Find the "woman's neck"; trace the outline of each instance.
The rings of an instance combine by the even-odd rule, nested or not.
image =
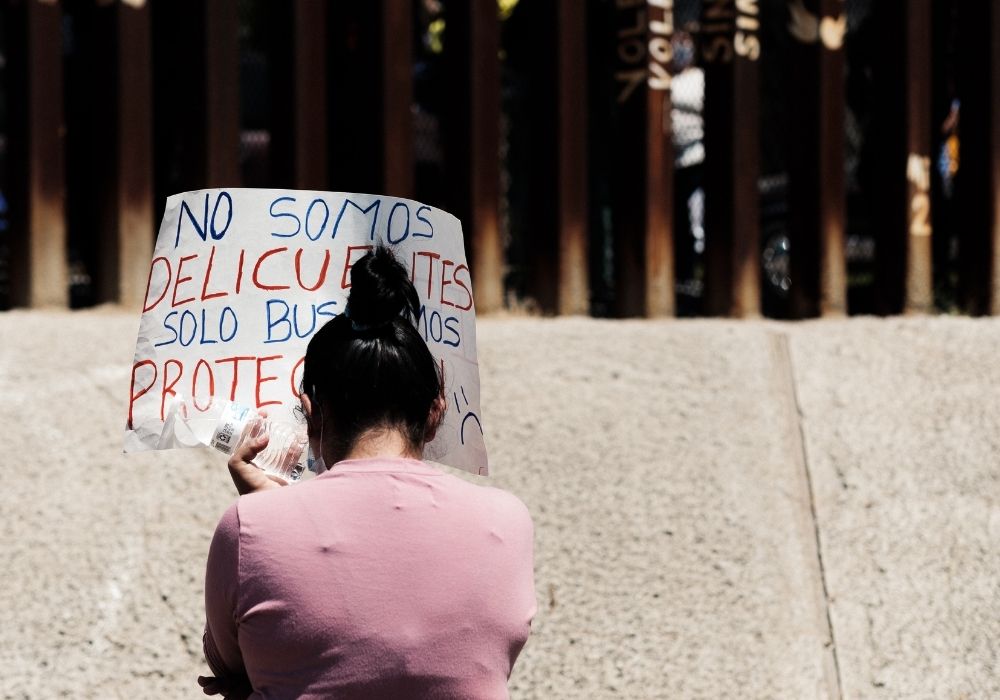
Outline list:
[[[411,444],[399,430],[377,430],[363,434],[340,460],[382,458],[405,458],[420,459],[422,456],[421,452],[415,452]]]

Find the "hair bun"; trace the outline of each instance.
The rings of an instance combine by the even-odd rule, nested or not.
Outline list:
[[[351,269],[351,288],[347,303],[347,313],[355,329],[369,329],[389,324],[401,315],[415,322],[419,316],[420,304],[419,297],[406,269],[389,248],[379,245],[356,262]]]

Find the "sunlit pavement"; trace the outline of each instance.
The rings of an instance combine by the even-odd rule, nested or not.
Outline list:
[[[957,318],[865,319],[788,324],[722,321],[657,322],[511,318],[479,322],[483,415],[495,484],[520,495],[535,516],[538,617],[510,684],[514,698],[1000,698],[1000,341],[1000,321]],[[6,453],[0,509],[3,698],[196,697],[200,694],[203,567],[214,522],[235,495],[222,459],[200,450],[122,456],[121,441],[137,317],[107,308],[83,313],[0,312],[0,422]]]

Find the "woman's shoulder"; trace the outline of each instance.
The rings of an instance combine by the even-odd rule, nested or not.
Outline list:
[[[494,485],[474,482],[451,474],[445,474],[456,490],[463,491],[463,495],[480,510],[502,516],[512,521],[518,521],[530,525],[532,520],[529,508],[518,496],[511,492]]]
[[[502,488],[459,476],[437,464],[410,460],[378,460],[340,462],[327,473],[303,483],[241,496],[223,516],[223,521],[238,533],[241,524],[269,524],[300,516],[317,505],[326,510],[331,500],[343,500],[342,506],[352,508],[361,507],[356,498],[361,492],[368,498],[379,491],[370,485],[384,482],[396,496],[404,483],[419,493],[427,493],[424,487],[431,484],[451,496],[447,500],[453,507],[473,515],[486,516],[495,523],[503,522],[510,526],[520,526],[530,531],[532,527],[532,518],[528,507],[518,496]]]
[[[221,516],[216,526],[211,545],[213,549],[235,549],[239,547],[240,531],[239,499],[230,504]]]
[[[495,486],[489,485],[480,485],[478,486],[490,494],[490,497],[497,506],[512,516],[530,521],[531,517],[530,512],[526,504],[516,495],[511,492]]]

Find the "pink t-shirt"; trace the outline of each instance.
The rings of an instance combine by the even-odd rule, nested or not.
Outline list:
[[[343,461],[316,478],[298,485],[242,497],[224,513],[212,542],[207,566],[205,655],[215,675],[236,680],[245,674],[254,690],[251,698],[506,698],[510,670],[528,636],[536,605],[533,578],[533,527],[527,508],[514,496],[498,489],[472,484],[413,459],[368,459]]]

